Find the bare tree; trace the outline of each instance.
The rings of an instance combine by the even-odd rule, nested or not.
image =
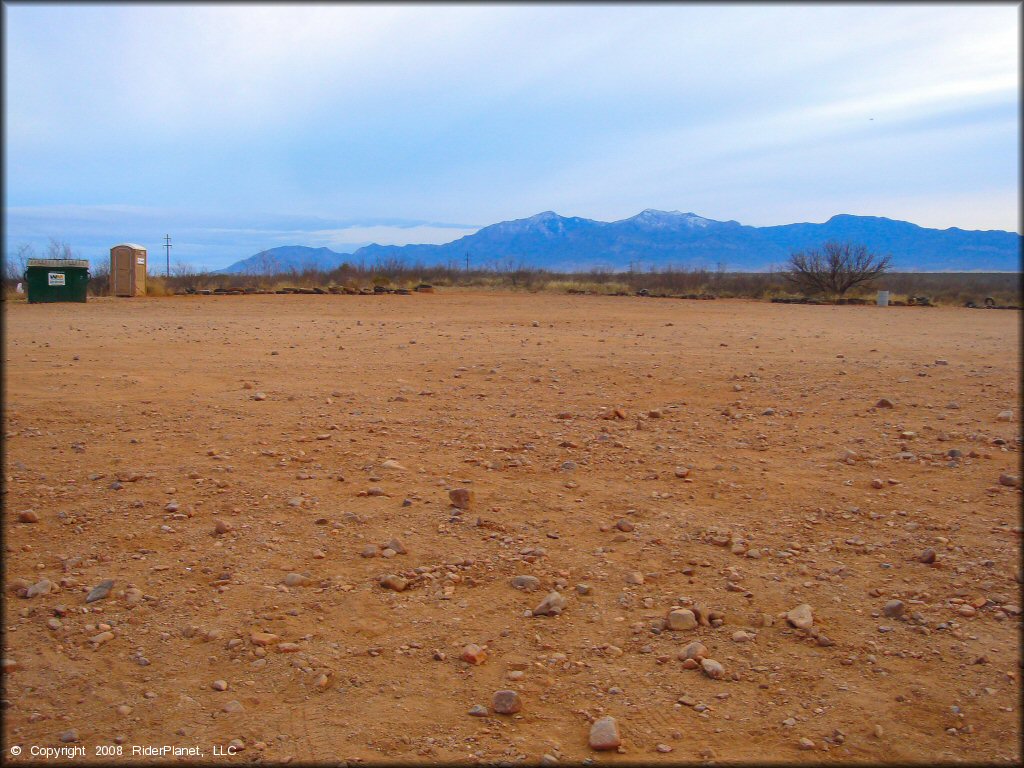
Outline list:
[[[69,244],[63,241],[51,237],[48,245],[46,259],[72,259],[76,258]]]
[[[826,294],[841,297],[852,287],[869,283],[889,270],[892,259],[891,255],[881,256],[871,252],[864,245],[829,241],[822,248],[792,254],[787,265],[789,270],[782,272],[782,276],[807,294]]]
[[[14,256],[5,261],[5,278],[11,281],[18,281],[22,280],[26,269],[28,260],[35,257],[35,249],[29,244],[23,244],[18,247]]]

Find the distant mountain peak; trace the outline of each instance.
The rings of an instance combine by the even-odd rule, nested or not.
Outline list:
[[[713,221],[691,212],[683,213],[677,210],[669,211],[663,211],[649,208],[642,211],[638,214],[623,221],[631,222],[647,226],[660,227],[678,227],[682,225],[693,227],[705,227]]]

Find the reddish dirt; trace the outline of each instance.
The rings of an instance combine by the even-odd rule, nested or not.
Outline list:
[[[199,747],[205,761],[538,761],[671,763],[687,761],[899,762],[1020,761],[1020,490],[1000,483],[1000,474],[1020,475],[1019,314],[965,309],[792,306],[760,302],[443,292],[432,295],[183,297],[4,306],[5,748],[57,747],[71,728],[91,761],[100,745],[120,746],[125,761],[135,746]],[[724,614],[724,625],[685,631],[659,630],[670,607],[691,601]],[[586,743],[591,720],[614,715],[622,732],[622,752],[593,752]],[[726,669],[721,681],[684,667],[676,654],[697,638]],[[505,687],[519,692],[523,708],[515,715],[468,716]],[[561,616],[524,617],[556,586],[568,602]],[[780,614],[804,602],[814,609],[811,632],[791,628]],[[360,556],[363,549],[396,536],[408,551],[391,558]],[[476,497],[460,516],[451,514],[447,490],[471,488]],[[402,593],[380,587],[379,576],[406,572],[415,579]],[[292,653],[253,645],[253,632],[275,633]],[[107,577],[115,582],[109,598],[86,604],[87,591]],[[539,577],[541,588],[527,594],[509,583],[522,573]],[[53,590],[28,599],[15,592],[46,578]],[[471,642],[487,649],[479,666],[459,660]],[[902,620],[880,614],[892,598],[906,604]],[[234,757],[213,757],[235,738],[245,745]],[[308,574],[308,585],[285,587],[288,573]],[[927,547],[937,552],[934,565],[917,561]],[[732,640],[737,629],[757,635],[750,643]],[[114,637],[93,647],[105,623]],[[18,522],[30,508],[40,521]]]

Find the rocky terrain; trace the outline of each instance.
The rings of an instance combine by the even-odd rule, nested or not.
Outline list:
[[[660,764],[698,761],[871,762],[1020,762],[1020,329],[1018,313],[939,308],[780,305],[745,301],[694,302],[640,298],[441,292],[432,295],[183,297],[4,306],[4,759],[26,762],[31,747],[85,747],[84,761],[149,760],[131,748],[166,745],[202,750],[202,762],[430,762]]]

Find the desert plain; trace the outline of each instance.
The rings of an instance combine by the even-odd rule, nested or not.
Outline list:
[[[30,747],[83,747],[85,762],[664,764],[691,762],[1020,762],[1020,314],[955,308],[781,305],[743,300],[706,301],[445,290],[408,296],[189,296],[4,307],[3,744],[10,763],[31,762]],[[592,722],[614,717],[621,744],[605,751],[591,748]],[[194,747],[203,755],[154,759],[133,747]]]

